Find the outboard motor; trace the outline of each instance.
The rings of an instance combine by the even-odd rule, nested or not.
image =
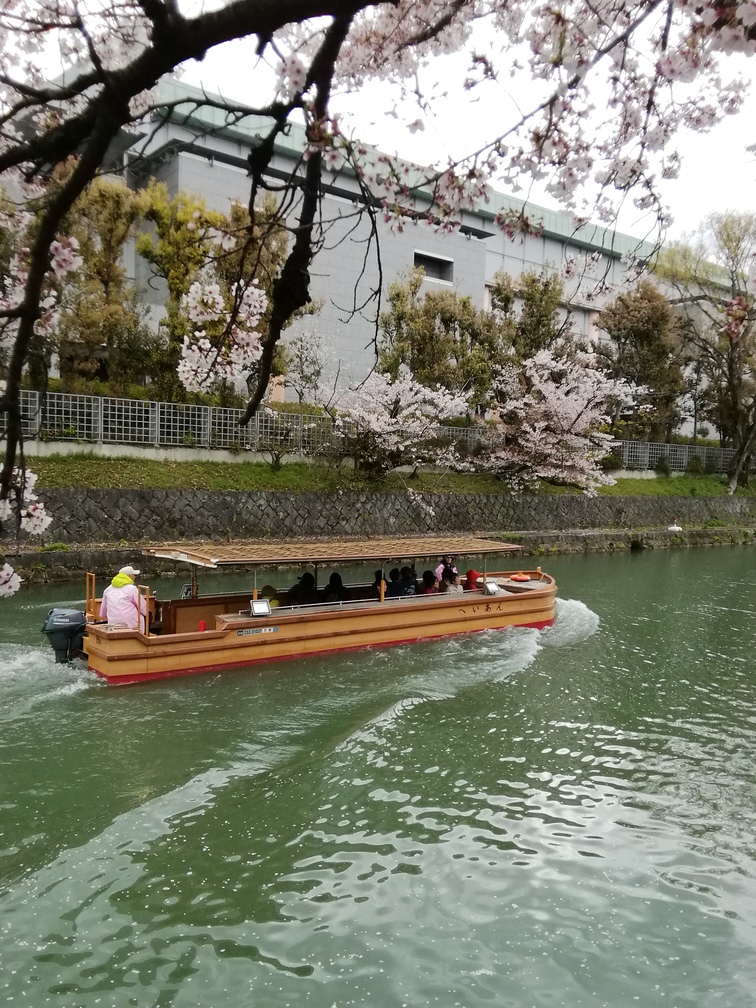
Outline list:
[[[61,608],[54,608],[49,611],[41,631],[47,635],[50,644],[55,652],[56,663],[67,663],[83,652],[83,639],[86,632],[86,616],[84,612],[77,609]]]

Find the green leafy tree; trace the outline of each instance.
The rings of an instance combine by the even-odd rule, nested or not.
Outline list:
[[[2,278],[2,286],[7,286],[9,282],[9,263],[16,249],[17,239],[10,228],[0,225],[0,278]],[[7,363],[12,344],[7,340],[0,338],[0,380],[5,378]],[[0,188],[0,216],[10,207],[11,203],[4,189]]]
[[[684,344],[692,368],[698,371],[704,383],[702,415],[718,428],[723,444],[735,450],[728,474],[730,492],[746,481],[751,459],[756,449],[756,311],[753,294],[749,289],[749,278],[756,253],[756,215],[741,213],[710,214],[688,242],[671,246],[660,255],[655,271],[674,291],[673,303],[677,305],[682,323]]]
[[[186,393],[177,376],[176,370],[184,337],[189,331],[189,323],[182,309],[182,299],[217,246],[216,237],[226,222],[222,214],[208,210],[203,199],[181,192],[171,199],[165,183],[153,181],[137,194],[137,204],[141,218],[152,225],[151,230],[140,233],[136,242],[136,252],[151,264],[156,274],[164,279],[167,287],[166,317],[161,324],[162,340],[156,341],[153,354],[153,365],[156,375],[156,391],[159,396],[175,401],[185,401]]]
[[[561,315],[563,303],[563,283],[557,275],[524,273],[515,279],[500,271],[494,277],[490,288],[491,304],[491,313],[503,337],[508,339],[518,356],[522,359],[531,357],[540,350],[551,348],[560,336],[567,334],[570,328],[568,314]]]
[[[107,376],[111,392],[117,394],[149,373],[146,366],[155,337],[144,320],[144,310],[139,306],[134,286],[128,279],[123,260],[124,247],[131,236],[139,214],[138,196],[121,181],[102,178],[91,183],[75,203],[68,217],[69,232],[78,240],[82,266],[67,284],[57,333],[61,372],[64,388],[86,390],[88,381],[98,376]]]
[[[259,286],[268,294],[280,272],[288,250],[288,231],[274,195],[267,193],[255,211],[254,223],[251,219],[248,208],[237,201],[233,201],[228,214],[220,216],[219,223],[225,239],[214,254],[213,270],[222,288],[227,292],[240,280],[257,279]],[[264,337],[268,332],[263,323],[260,330]]]
[[[393,283],[389,290],[389,309],[380,318],[383,335],[379,359],[380,368],[395,377],[404,363],[418,381],[427,386],[439,385],[452,391],[464,392],[473,406],[486,408],[490,401],[492,388],[497,371],[515,356],[522,360],[552,346],[561,335],[569,331],[568,320],[561,316],[563,286],[558,277],[528,273],[514,279],[502,273],[497,273],[490,288],[491,311],[475,309],[469,297],[461,297],[452,291],[422,291],[422,270],[414,270],[406,282]]]
[[[608,334],[609,340],[600,342],[596,349],[613,378],[624,379],[647,390],[635,400],[631,417],[620,422],[615,410],[613,427],[616,434],[654,441],[668,441],[680,419],[679,398],[684,386],[682,354],[680,348],[678,320],[670,303],[652,282],[642,279],[633,290],[622,293],[602,310],[598,327]]]
[[[492,316],[474,307],[470,297],[461,297],[453,291],[422,291],[423,270],[413,270],[406,282],[396,282],[389,287],[389,309],[379,317],[383,334],[379,354],[379,368],[396,380],[402,365],[408,367],[415,380],[427,387],[440,386],[454,392],[464,392],[473,406],[485,406],[489,401],[493,370],[504,359],[506,348]]]

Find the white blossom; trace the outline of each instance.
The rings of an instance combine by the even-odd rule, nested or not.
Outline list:
[[[514,361],[499,371],[496,382],[499,422],[482,432],[486,452],[476,463],[483,469],[496,473],[516,489],[543,480],[576,486],[591,494],[599,486],[615,483],[614,479],[601,470],[599,463],[610,450],[613,439],[606,431],[610,403],[632,403],[642,391],[626,382],[606,375],[598,366],[593,352],[576,349],[565,340],[558,340],[551,349],[540,351],[524,361]]]
[[[19,590],[21,583],[21,579],[19,576],[9,564],[5,563],[0,568],[0,597],[7,597],[14,594]]]
[[[10,490],[8,498],[0,500],[0,522],[11,522],[16,520],[20,528],[29,534],[38,535],[44,532],[52,521],[52,517],[47,514],[44,506],[37,498],[33,491],[38,477],[32,470],[16,468],[12,470]],[[8,596],[15,593],[20,586],[21,580],[7,563],[0,570],[0,596]]]
[[[250,283],[237,283],[228,296],[224,295],[218,283],[195,282],[181,303],[190,320],[197,325],[193,335],[184,337],[177,374],[187,391],[194,392],[206,391],[218,380],[223,380],[241,389],[245,388],[245,378],[262,354],[262,345],[258,328],[267,307],[267,296],[254,278]]]
[[[400,466],[421,464],[450,465],[456,460],[456,452],[453,444],[439,440],[439,425],[445,419],[463,414],[469,409],[465,396],[438,387],[430,388],[419,383],[408,374],[401,374],[393,381],[389,375],[374,372],[358,388],[343,391],[334,395],[332,389],[322,385],[315,398],[333,417],[335,429],[341,433],[346,441],[345,450],[352,452],[361,468],[377,474],[382,474]]]

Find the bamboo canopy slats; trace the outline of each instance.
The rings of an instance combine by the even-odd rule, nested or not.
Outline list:
[[[143,553],[156,557],[176,560],[210,568],[234,564],[325,564],[349,561],[384,561],[448,555],[457,556],[513,553],[521,549],[520,545],[482,538],[453,535],[441,537],[354,539],[346,540],[327,539],[308,541],[221,543],[190,544],[186,543],[170,543],[143,548]]]

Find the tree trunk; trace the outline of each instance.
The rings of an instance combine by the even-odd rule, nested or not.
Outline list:
[[[753,421],[748,428],[747,435],[741,439],[728,471],[728,493],[733,495],[739,484],[747,482],[747,472],[750,459],[756,447],[756,421]]]

